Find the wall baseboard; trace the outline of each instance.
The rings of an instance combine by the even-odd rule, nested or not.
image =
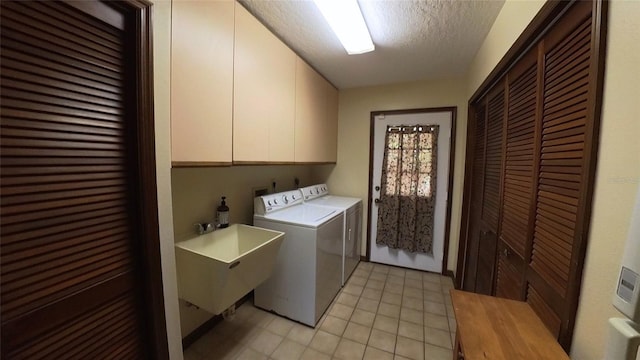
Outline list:
[[[190,346],[198,340],[205,334],[214,328],[218,324],[224,320],[222,314],[217,314],[219,315],[215,315],[198,327],[182,339],[182,346],[184,351]],[[243,304],[251,299],[253,292],[250,292],[242,298],[235,303],[236,308],[240,307]]]

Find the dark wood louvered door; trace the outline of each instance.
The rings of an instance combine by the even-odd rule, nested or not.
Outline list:
[[[585,252],[597,151],[599,108],[598,96],[601,92],[603,55],[600,51],[606,23],[606,7],[602,1],[548,3],[550,19],[529,46],[523,46],[522,53],[514,53],[514,62],[489,86],[471,100],[469,135],[478,135],[484,146],[469,141],[473,162],[464,197],[471,199],[469,208],[463,211],[467,218],[461,237],[461,244],[467,244],[464,265],[463,289],[528,302],[550,331],[568,351],[570,345],[575,318]],[[485,286],[491,266],[495,267],[492,287]],[[479,111],[486,113],[486,119],[476,116]],[[480,127],[487,129],[484,134],[477,134]],[[482,206],[472,206],[478,198]]]
[[[1,96],[0,257],[2,357],[8,359],[26,359],[167,358],[159,259],[152,111],[149,73],[142,69],[149,61],[148,5],[141,2],[124,2],[113,5],[99,2],[1,1]]]
[[[593,132],[593,116],[590,112],[590,98],[594,98],[592,83],[596,71],[591,63],[592,49],[592,19],[591,4],[578,2],[565,16],[573,20],[555,27],[538,46],[542,57],[542,91],[541,140],[539,144],[539,169],[537,175],[537,192],[532,249],[527,276],[527,301],[550,329],[563,342],[569,342],[568,334],[573,325],[568,321],[572,296],[577,296],[577,292],[581,270],[577,265],[583,261],[586,236],[584,232],[584,221],[590,196],[585,195],[590,192],[588,176],[593,165],[591,155],[595,143]]]

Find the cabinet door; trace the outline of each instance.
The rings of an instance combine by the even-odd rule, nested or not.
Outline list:
[[[296,105],[295,128],[295,162],[336,162],[337,122],[334,122],[335,114],[335,105],[328,109],[329,97],[334,104],[336,98],[335,89],[329,94],[330,86],[327,81],[298,56],[296,64]],[[331,123],[329,120],[329,111],[333,114]]]
[[[172,152],[173,166],[229,164],[232,160],[232,108],[234,17],[234,1],[186,1],[173,1],[172,10],[171,110]]]
[[[239,4],[236,4],[235,22],[234,79],[233,162],[294,162],[295,81],[296,54],[291,50]]]

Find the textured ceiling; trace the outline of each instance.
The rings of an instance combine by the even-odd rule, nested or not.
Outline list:
[[[314,3],[308,0],[240,0],[242,4],[302,57],[339,88],[357,87],[464,75],[467,69],[503,5],[504,0],[358,0],[376,48],[373,52],[357,55],[348,55],[321,15]]]

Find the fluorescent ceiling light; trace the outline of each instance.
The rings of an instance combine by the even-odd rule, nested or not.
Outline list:
[[[348,54],[360,54],[373,51],[375,48],[358,5],[357,0],[313,0],[341,42]]]

